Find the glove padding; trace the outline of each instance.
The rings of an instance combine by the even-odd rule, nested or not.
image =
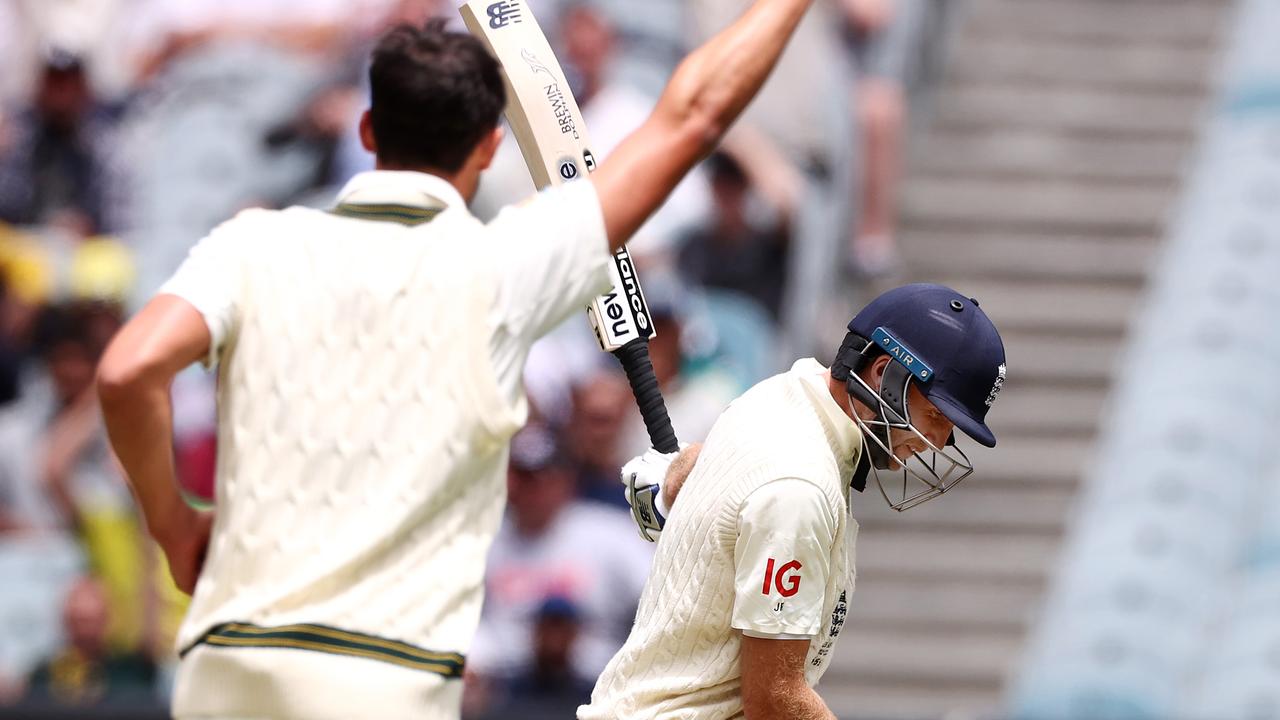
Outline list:
[[[663,501],[661,487],[670,466],[680,453],[665,454],[651,448],[646,453],[631,460],[622,467],[621,480],[624,486],[624,493],[642,538],[650,542],[656,542],[662,531],[669,510]]]

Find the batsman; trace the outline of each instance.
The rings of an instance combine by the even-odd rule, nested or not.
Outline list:
[[[762,381],[730,405],[713,426],[704,445],[693,445],[676,456],[653,450],[623,467],[624,490],[632,506],[649,505],[635,516],[646,539],[661,536],[629,638],[599,677],[589,705],[579,708],[578,720],[716,720],[741,717],[835,720],[814,688],[829,666],[854,593],[857,526],[854,499],[872,477],[890,507],[901,512],[951,492],[974,468],[956,440],[957,431],[987,448],[997,444],[986,415],[1002,389],[1006,372],[1004,341],[977,301],[941,285],[915,284],[888,290],[855,314],[829,368],[812,358],[801,359],[787,372]]]
[[[181,630],[173,714],[179,718],[454,718],[459,714],[464,656],[480,614],[484,560],[503,511],[508,440],[527,418],[521,371],[532,342],[609,289],[620,268],[616,253],[690,169],[713,148],[762,85],[812,0],[763,0],[680,64],[651,116],[604,161],[582,157],[584,179],[547,190],[483,224],[467,208],[501,140],[500,117],[508,100],[502,68],[480,39],[446,30],[443,23],[394,29],[372,51],[370,108],[360,121],[360,134],[378,169],[352,178],[330,209],[245,210],[198,242],[177,272],[113,340],[98,370],[98,388],[110,439],[178,586],[194,596]],[[170,384],[177,373],[197,361],[218,368],[217,511],[203,514],[186,505],[175,482]],[[513,29],[532,14],[521,0],[475,1],[490,30]]]

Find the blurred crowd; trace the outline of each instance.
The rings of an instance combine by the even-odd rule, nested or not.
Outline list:
[[[190,246],[219,222],[248,206],[326,205],[350,175],[373,168],[354,131],[365,102],[365,55],[380,33],[394,24],[454,13],[452,0],[0,0],[0,247],[0,706],[161,706],[175,657],[171,637],[185,606],[143,528],[105,437],[92,388],[95,363],[113,333],[175,269]],[[718,152],[685,182],[633,242],[658,333],[651,356],[681,438],[699,440],[730,399],[792,358],[821,352],[838,337],[852,279],[895,272],[894,195],[908,96],[942,4],[933,0],[819,0],[761,98]],[[508,516],[492,550],[482,631],[469,658],[467,706],[471,716],[505,717],[514,705],[562,714],[587,696],[596,676],[627,634],[652,551],[630,525],[617,476],[620,465],[650,444],[615,361],[598,351],[583,319],[575,318],[535,347],[526,375],[532,422],[512,443]],[[746,8],[750,0],[646,0],[643,14],[632,0],[527,0],[556,47],[601,158],[644,119],[679,58]],[[193,368],[174,387],[175,450],[181,483],[193,503],[216,504],[213,376]],[[507,142],[473,207],[482,218],[533,191],[517,147]]]

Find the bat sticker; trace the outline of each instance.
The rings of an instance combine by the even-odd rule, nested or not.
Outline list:
[[[560,80],[556,74],[532,52],[527,49],[522,49],[521,55],[534,74],[545,73],[550,79],[549,83],[543,86],[548,101],[562,134],[571,135],[576,140],[580,141],[581,137]]]
[[[496,30],[504,28],[511,24],[520,24],[522,20],[520,4],[515,0],[503,0],[490,4],[487,8],[486,12],[489,19],[489,26]]]

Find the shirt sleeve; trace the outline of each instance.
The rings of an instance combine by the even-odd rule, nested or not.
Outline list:
[[[738,521],[738,537],[735,547],[735,595],[731,626],[755,637],[811,638],[818,634],[822,625],[823,609],[836,525],[824,493],[812,483],[797,479],[782,479],[767,484],[751,494],[740,509]]]
[[[205,367],[211,367],[219,361],[223,348],[236,329],[242,268],[238,258],[235,227],[236,220],[232,220],[216,228],[194,246],[173,276],[161,286],[157,293],[177,296],[188,302],[200,312],[208,328],[211,338],[209,355],[201,361]]]
[[[576,311],[583,311],[591,299],[609,288],[608,265],[610,258],[603,216],[594,186],[590,181],[579,181],[544,191],[526,203],[505,209],[487,226],[497,239],[502,257],[494,259],[499,272],[499,289],[496,309],[500,326],[526,348]]]

